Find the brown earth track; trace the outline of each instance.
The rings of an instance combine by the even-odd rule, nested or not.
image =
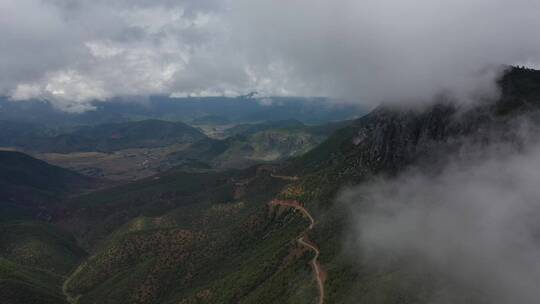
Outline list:
[[[320,251],[316,245],[308,239],[307,234],[313,229],[315,225],[315,221],[314,219],[307,209],[304,208],[298,201],[294,200],[273,200],[270,202],[270,206],[282,206],[292,208],[301,212],[304,216],[310,220],[310,225],[302,234],[298,239],[298,243],[307,248],[315,253],[315,255],[311,261],[311,265],[313,269],[317,283],[317,285],[319,292],[319,297],[318,304],[323,304],[324,302],[325,291],[324,288],[324,283],[326,275],[321,266],[318,260],[320,255]]]
[[[290,176],[276,175],[272,173],[271,176],[272,177],[288,181],[298,181],[299,179],[299,177],[295,176]]]

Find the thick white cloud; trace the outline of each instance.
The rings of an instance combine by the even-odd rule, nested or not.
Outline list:
[[[368,264],[395,270],[397,268],[421,271],[430,270],[438,282],[448,282],[435,290],[429,303],[537,303],[540,293],[536,283],[540,280],[540,189],[537,184],[540,177],[540,148],[537,124],[533,124],[528,120],[518,121],[509,129],[515,132],[512,142],[500,142],[501,135],[496,133],[490,143],[466,144],[458,155],[454,155],[442,170],[425,171],[411,169],[392,179],[381,178],[343,192],[340,201],[348,208],[352,226],[350,238],[355,256]],[[433,280],[433,276],[425,276],[426,279]]]
[[[432,0],[399,1],[395,0],[337,0],[287,1],[287,5],[270,0],[255,1],[239,0],[233,10],[236,14],[234,19],[246,32],[245,45],[260,46],[252,48],[254,61],[264,56],[267,61],[280,60],[294,69],[294,76],[327,93],[355,97],[365,102],[378,102],[382,100],[409,100],[428,99],[444,90],[450,91],[463,99],[469,98],[471,94],[490,92],[494,73],[489,67],[528,61],[538,62],[540,55],[540,41],[533,38],[540,27],[540,2],[527,0],[508,1],[498,0],[458,0],[454,1]],[[245,23],[254,24],[246,28]],[[244,21],[246,15],[250,20]]]
[[[501,0],[444,1],[440,0],[399,1],[395,0],[294,0],[288,1],[262,0],[258,1],[242,0],[76,0],[0,0],[0,94],[8,94],[14,98],[41,97],[51,99],[59,108],[75,110],[88,109],[92,99],[105,99],[112,96],[161,93],[170,94],[240,94],[256,90],[266,95],[324,95],[344,97],[372,104],[382,101],[427,100],[441,91],[451,92],[463,100],[470,99],[471,95],[493,93],[493,80],[497,72],[489,67],[505,64],[540,62],[540,41],[534,38],[540,27],[540,2],[528,0],[505,1]]]

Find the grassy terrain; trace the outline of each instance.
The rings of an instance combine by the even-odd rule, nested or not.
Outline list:
[[[298,247],[296,240],[309,223],[296,212],[270,209],[266,204],[284,187],[284,182],[270,177],[269,173],[254,169],[239,171],[198,173],[172,172],[152,178],[75,198],[69,211],[74,220],[66,220],[62,225],[76,232],[93,254],[73,272],[66,285],[68,293],[82,303],[123,303],[127,300],[133,303],[235,303],[282,303],[286,297],[290,303],[309,303],[318,296],[309,264],[311,253]],[[281,297],[267,298],[278,289]],[[238,187],[246,187],[240,194],[234,189]],[[290,285],[282,280],[290,280]]]
[[[189,144],[179,144],[165,147],[153,148],[139,148],[120,150],[108,153],[98,152],[49,153],[38,153],[33,155],[49,163],[75,171],[88,176],[99,177],[119,181],[140,179],[154,175],[171,167],[163,162],[169,154],[186,148]]]
[[[103,303],[118,303],[127,298],[139,303],[152,303],[157,300],[162,303],[195,302],[203,299],[207,303],[219,303],[236,302],[246,297],[277,272],[294,243],[290,241],[302,231],[305,222],[295,215],[291,214],[273,218],[263,214],[254,215],[242,210],[249,207],[238,205],[212,206],[196,217],[189,216],[190,220],[200,223],[188,223],[181,219],[175,224],[174,214],[155,220],[166,227],[160,228],[150,225],[148,230],[136,223],[137,230],[115,235],[107,244],[88,260],[76,274],[69,280],[68,293],[83,294],[79,303],[92,303],[96,301],[109,301]]]
[[[61,230],[54,225],[42,222],[34,221],[25,221],[21,222],[12,222],[0,224],[0,253],[3,257],[15,262],[29,267],[33,267],[47,270],[58,275],[63,275],[71,271],[72,269],[86,253],[78,245],[73,235]]]
[[[61,292],[60,286],[63,278],[38,269],[29,268],[0,257],[0,293],[2,296],[2,303],[13,304],[18,304],[22,303],[35,304],[41,303],[50,304],[67,304]]]
[[[65,211],[65,218],[60,222],[63,226],[68,228],[76,233],[82,243],[89,248],[132,219],[141,216],[147,216],[151,217],[158,216],[179,207],[191,205],[202,205],[214,202],[223,203],[232,200],[234,188],[234,172],[219,172],[195,173],[171,171],[160,175],[120,186],[95,192],[74,198],[70,201],[69,206]]]
[[[75,238],[67,232],[59,229],[53,225],[40,222],[32,222],[27,221],[0,224],[0,294],[2,294],[2,303],[66,303],[61,287],[66,275],[71,272],[86,254],[77,244]]]

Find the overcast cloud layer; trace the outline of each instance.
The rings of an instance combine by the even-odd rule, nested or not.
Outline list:
[[[429,99],[441,91],[449,92],[466,101],[479,94],[493,94],[493,80],[500,64],[535,64],[540,62],[540,40],[536,39],[540,26],[540,2],[533,0],[457,0],[453,1],[433,0],[293,0],[287,1],[265,0],[70,0],[0,0],[0,92],[17,100],[39,97],[52,99],[57,107],[71,111],[80,111],[90,108],[89,100],[102,100],[121,95],[171,94],[175,96],[196,95],[234,95],[257,91],[265,95],[336,96],[370,104],[386,101],[408,102]]]

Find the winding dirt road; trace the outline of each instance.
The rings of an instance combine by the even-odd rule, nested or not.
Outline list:
[[[313,251],[315,254],[311,262],[311,265],[314,271],[318,287],[319,293],[319,297],[318,304],[324,304],[324,299],[325,293],[324,286],[325,274],[320,265],[319,260],[320,252],[316,245],[308,239],[307,234],[313,229],[315,225],[315,221],[314,219],[307,209],[304,208],[298,201],[294,200],[287,201],[283,200],[274,200],[270,202],[270,206],[283,206],[296,209],[301,212],[304,216],[310,220],[310,224],[308,228],[302,234],[298,239],[298,243],[307,248]]]
[[[280,179],[288,181],[295,181],[299,180],[299,177],[295,176],[291,176],[277,175],[272,173],[271,176],[271,177]]]
[[[71,280],[82,270],[86,263],[85,261],[78,266],[74,272],[67,277],[62,286],[62,291],[68,303],[73,304],[78,304],[79,302],[80,295],[76,296],[72,296],[67,290],[67,287]]]

